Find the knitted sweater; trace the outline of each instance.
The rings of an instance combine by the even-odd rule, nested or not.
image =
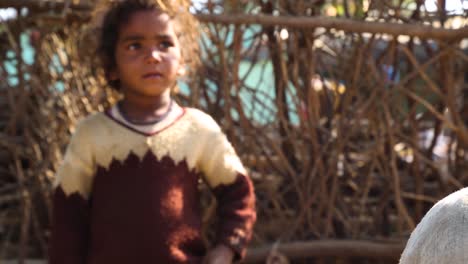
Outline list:
[[[183,108],[179,115],[168,122],[160,122],[152,134],[139,132],[104,113],[97,113],[87,118],[78,125],[69,145],[63,163],[58,171],[54,199],[54,212],[51,241],[50,264],[82,264],[179,263],[200,263],[206,251],[201,239],[201,214],[199,204],[198,182],[201,178],[208,184],[217,198],[220,223],[217,232],[217,243],[223,243],[233,249],[238,259],[244,255],[246,244],[250,239],[256,216],[254,206],[255,201],[252,183],[233,148],[214,120],[203,112],[190,108]]]

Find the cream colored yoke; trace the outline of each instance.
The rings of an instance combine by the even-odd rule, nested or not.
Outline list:
[[[189,170],[194,170],[203,174],[205,180],[210,187],[214,188],[222,184],[229,184],[234,182],[238,174],[247,175],[246,171],[232,146],[218,125],[210,116],[199,110],[191,108],[185,108],[182,116],[171,124],[167,124],[158,132],[152,135],[145,135],[134,131],[120,124],[103,113],[97,113],[90,116],[79,123],[68,147],[63,162],[57,173],[56,180],[56,186],[60,185],[67,195],[77,192],[88,200],[92,187],[93,180],[98,166],[108,169],[113,159],[123,162],[132,153],[136,154],[140,159],[150,150],[160,160],[166,156],[171,158],[175,164],[186,161]]]

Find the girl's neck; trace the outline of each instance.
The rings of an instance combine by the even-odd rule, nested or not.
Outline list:
[[[159,95],[161,96],[153,97],[133,96],[129,94],[124,94],[124,99],[120,102],[119,106],[122,113],[130,122],[143,123],[149,123],[158,121],[162,119],[167,115],[170,110],[172,103],[172,99],[169,92]]]

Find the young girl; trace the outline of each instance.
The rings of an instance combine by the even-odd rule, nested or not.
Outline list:
[[[109,84],[121,91],[124,99],[103,113],[93,114],[78,125],[69,145],[63,162],[57,174],[51,242],[50,264],[75,264],[192,263],[230,263],[245,256],[246,243],[251,239],[252,229],[256,216],[254,206],[255,200],[252,184],[234,150],[214,120],[206,114],[198,110],[179,106],[171,97],[171,89],[175,86],[177,78],[185,73],[184,61],[190,53],[181,51],[181,47],[188,47],[194,44],[185,42],[184,34],[189,34],[197,25],[186,7],[183,11],[175,0],[165,2],[154,0],[109,1],[102,23],[99,39],[99,51]],[[217,230],[216,246],[206,252],[201,239],[201,220],[198,187],[199,179],[203,179],[211,188],[217,199],[220,224]]]

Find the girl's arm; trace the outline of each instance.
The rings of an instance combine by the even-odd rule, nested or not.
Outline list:
[[[57,173],[53,201],[53,217],[52,221],[49,260],[49,264],[82,264],[86,263],[88,245],[89,225],[89,205],[88,200],[91,188],[91,181],[94,168],[90,141],[85,125],[78,127],[68,147],[62,164]]]
[[[217,230],[217,242],[227,246],[232,249],[236,260],[245,256],[247,243],[251,240],[253,226],[256,219],[255,204],[255,197],[253,185],[236,153],[226,137],[217,125],[212,127],[210,132],[205,139],[205,148],[203,152],[202,169],[206,181],[212,190],[217,199],[218,205],[217,212],[220,223]]]
[[[256,219],[255,204],[255,197],[252,182],[245,174],[239,174],[235,178],[234,182],[220,185],[213,188],[213,192],[216,197],[218,204],[217,212],[220,223],[217,230],[217,242],[228,246],[234,251],[236,260],[243,258],[245,256],[247,244],[251,240],[253,226]]]

